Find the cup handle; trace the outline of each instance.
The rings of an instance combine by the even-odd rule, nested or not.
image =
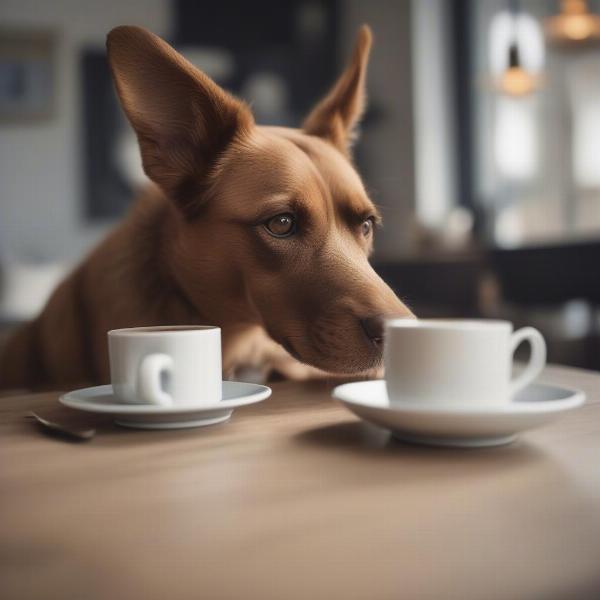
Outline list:
[[[539,331],[532,327],[524,327],[513,333],[511,337],[511,358],[518,347],[525,340],[529,341],[531,348],[531,353],[529,361],[525,369],[515,378],[510,382],[510,395],[512,396],[533,381],[540,373],[544,367],[546,362],[546,345],[543,337]]]
[[[144,403],[165,406],[169,406],[173,404],[173,400],[171,396],[163,391],[161,384],[161,374],[164,370],[172,374],[173,366],[173,360],[169,355],[157,353],[145,356],[141,362],[138,369],[137,388],[137,393],[139,397]]]

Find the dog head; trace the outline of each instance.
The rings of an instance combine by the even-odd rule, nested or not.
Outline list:
[[[379,216],[351,162],[351,143],[365,104],[365,74],[371,42],[370,30],[365,26],[360,30],[351,62],[326,97],[314,108],[301,129],[256,126],[249,107],[223,90],[158,37],[138,27],[119,27],[108,34],[108,55],[120,101],[138,137],[145,173],[159,186],[175,208],[177,225],[171,233],[179,280],[189,297],[213,318],[245,320],[251,314],[297,359],[331,372],[356,372],[379,366],[382,357],[383,316],[412,316],[408,309],[374,271],[368,261]]]

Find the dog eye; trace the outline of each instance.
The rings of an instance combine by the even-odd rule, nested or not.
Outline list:
[[[277,215],[268,220],[264,225],[270,234],[276,237],[287,237],[295,233],[296,228],[296,224],[294,216],[288,213]]]
[[[373,229],[374,219],[370,217],[364,221],[361,226],[361,229],[364,236],[367,237],[371,234]]]

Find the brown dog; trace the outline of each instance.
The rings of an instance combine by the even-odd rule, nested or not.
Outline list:
[[[128,216],[56,290],[39,317],[19,330],[7,343],[0,361],[0,387],[35,387],[109,381],[106,331],[113,328],[165,324],[213,324],[222,327],[224,368],[226,375],[240,365],[258,363],[293,377],[306,377],[315,371],[297,361],[331,372],[354,373],[378,367],[381,361],[382,315],[408,316],[412,314],[367,263],[378,215],[350,161],[350,144],[365,103],[364,81],[372,34],[365,25],[360,31],[352,60],[329,94],[312,111],[301,130],[256,126],[248,106],[223,90],[158,37],[140,27],[116,27],[108,36],[108,56],[121,104],[137,134],[145,171],[156,185],[140,197]]]

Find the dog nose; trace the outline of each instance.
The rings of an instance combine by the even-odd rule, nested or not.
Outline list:
[[[384,335],[384,326],[385,320],[383,315],[376,315],[359,320],[363,329],[367,336],[377,347],[383,343]]]

